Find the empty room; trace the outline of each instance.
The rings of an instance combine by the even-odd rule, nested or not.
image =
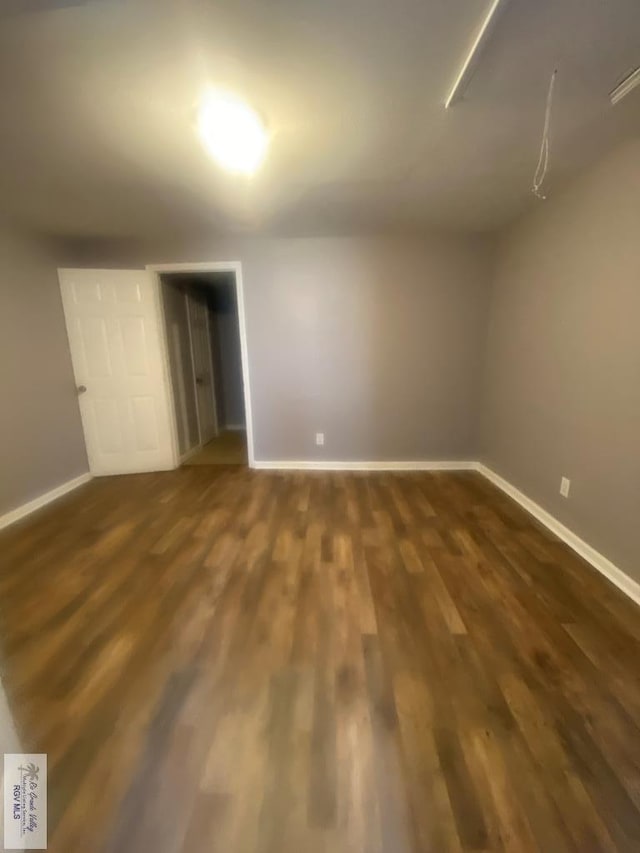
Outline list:
[[[640,851],[640,3],[632,0],[2,0],[0,11],[0,713],[3,849],[87,853],[521,853]]]

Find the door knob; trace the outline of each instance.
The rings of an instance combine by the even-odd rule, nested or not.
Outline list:
[[[77,387],[77,391],[78,395],[85,393],[87,391],[87,387],[84,385],[78,385]]]

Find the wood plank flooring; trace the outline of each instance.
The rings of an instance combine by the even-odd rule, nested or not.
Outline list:
[[[49,753],[49,849],[61,853],[168,853],[210,851],[229,853],[404,853],[408,851],[640,851],[640,610],[477,473],[389,474],[277,474],[237,468],[192,467],[166,473],[99,480],[0,535],[0,630],[2,678],[24,750]]]
[[[242,430],[230,430],[224,429],[199,451],[185,460],[184,464],[189,466],[194,465],[246,465],[248,457],[246,432]]]

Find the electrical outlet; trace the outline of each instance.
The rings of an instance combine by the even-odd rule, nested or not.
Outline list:
[[[563,497],[568,498],[570,489],[570,480],[565,477],[561,477],[560,493]]]
[[[321,446],[325,445],[324,444],[324,433],[316,433],[315,440],[316,441],[316,445]]]

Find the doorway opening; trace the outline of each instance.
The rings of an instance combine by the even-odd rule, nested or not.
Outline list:
[[[250,459],[250,419],[247,415],[246,354],[243,337],[243,311],[237,268],[206,270],[182,269],[159,271],[165,338],[172,392],[177,453],[180,465],[245,465]]]

